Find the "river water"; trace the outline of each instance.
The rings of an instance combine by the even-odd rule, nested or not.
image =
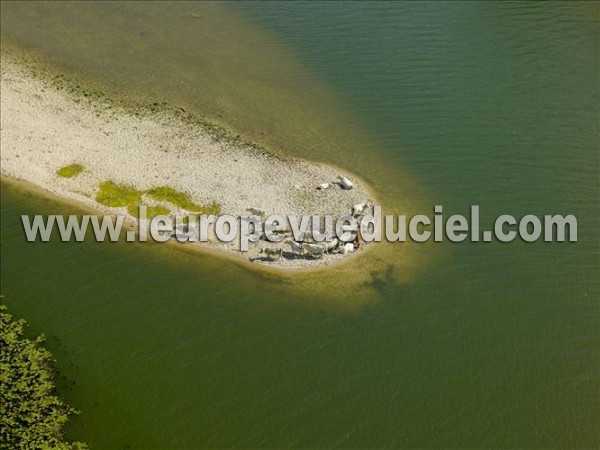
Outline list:
[[[2,185],[2,293],[13,314],[28,319],[32,333],[45,332],[58,363],[60,394],[82,412],[69,424],[68,435],[100,449],[123,448],[542,447],[597,447],[599,442],[600,297],[599,116],[599,3],[423,2],[242,3],[124,2],[2,2],[2,39],[42,55],[58,67],[123,96],[159,98],[197,111],[280,153],[336,164],[361,175],[372,185],[386,207],[395,212],[432,214],[434,204],[443,204],[445,214],[467,214],[471,204],[480,204],[483,227],[500,214],[575,214],[578,220],[578,243],[461,243],[384,245],[356,263],[325,274],[283,278],[257,272],[205,255],[189,254],[161,245],[74,243],[25,243],[18,215],[78,211],[9,182]]]

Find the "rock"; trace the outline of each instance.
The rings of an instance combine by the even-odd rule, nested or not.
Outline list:
[[[355,217],[363,215],[368,209],[372,206],[370,202],[367,202],[363,203],[357,204],[352,207],[352,215]]]
[[[299,242],[291,240],[289,241],[288,241],[291,248],[291,251],[293,255],[302,255],[304,251],[303,244]]]
[[[343,254],[347,254],[353,252],[354,250],[354,243],[352,242],[346,242],[341,249],[341,253]]]
[[[303,247],[307,252],[308,254],[314,258],[320,258],[324,255],[326,248],[324,245],[318,244],[304,244]]]
[[[338,175],[338,183],[342,189],[347,190],[349,190],[353,188],[353,184],[349,179],[345,177],[340,175],[339,177]]]
[[[282,254],[282,249],[265,248],[261,250],[260,254],[265,254],[266,259],[270,260],[271,261],[275,261],[281,258]]]
[[[339,245],[339,242],[337,238],[333,238],[331,241],[325,242],[326,252],[329,253],[330,253],[337,249]]]

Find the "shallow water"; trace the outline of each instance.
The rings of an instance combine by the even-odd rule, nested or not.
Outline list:
[[[33,332],[45,331],[64,377],[61,393],[83,412],[72,423],[68,434],[97,448],[292,447],[594,447],[598,445],[599,344],[599,140],[599,16],[597,3],[355,3],[249,3],[224,5],[175,3],[45,4],[2,2],[2,37],[43,53],[67,70],[84,73],[130,95],[159,95],[200,111],[281,152],[335,163],[365,176],[394,211],[427,213],[438,203],[448,213],[466,213],[471,204],[480,204],[483,224],[502,214],[576,214],[580,241],[575,244],[451,244],[387,246],[381,253],[376,278],[350,296],[309,292],[311,278],[293,282],[259,274],[207,256],[189,255],[160,245],[25,244],[18,214],[70,210],[5,183],[2,192],[2,288],[12,312],[29,320]],[[335,271],[336,280],[354,277],[356,268]]]

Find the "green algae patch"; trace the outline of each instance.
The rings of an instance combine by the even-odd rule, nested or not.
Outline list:
[[[221,211],[221,205],[216,202],[209,203],[211,204],[201,206],[200,210],[197,212],[202,215],[204,214],[209,215],[219,215]]]
[[[158,201],[167,201],[180,208],[191,211],[197,211],[202,207],[192,201],[189,195],[183,192],[178,191],[168,186],[160,186],[151,189],[146,192],[147,195]]]
[[[220,214],[221,208],[219,204],[215,202],[205,205],[201,205],[193,202],[188,194],[167,186],[159,186],[146,191],[146,195],[158,201],[166,201],[182,209],[200,214],[215,215]]]
[[[61,177],[66,178],[70,178],[74,177],[78,175],[84,171],[84,167],[82,165],[78,164],[71,164],[66,166],[65,166],[56,171],[56,174]]]
[[[217,215],[221,212],[221,207],[218,203],[214,202],[204,205],[200,205],[192,201],[189,195],[166,186],[161,186],[153,188],[145,192],[142,192],[129,185],[123,184],[118,184],[111,181],[105,181],[99,184],[99,190],[96,196],[96,201],[103,205],[111,207],[127,207],[128,213],[135,217],[139,217],[139,207],[142,202],[142,195],[144,194],[156,201],[163,201],[168,202],[182,209],[194,212],[196,214]],[[160,215],[166,215],[170,213],[170,209],[161,205],[147,206],[147,217],[150,218]]]
[[[147,206],[147,210],[146,214],[147,218],[153,218],[159,215],[168,215],[170,211],[169,209],[163,206]],[[139,204],[130,204],[127,208],[129,214],[137,218],[139,217]]]
[[[117,184],[111,181],[106,181],[99,184],[99,191],[96,196],[96,201],[101,204],[111,207],[136,206],[140,203],[142,193],[133,187],[123,184]]]

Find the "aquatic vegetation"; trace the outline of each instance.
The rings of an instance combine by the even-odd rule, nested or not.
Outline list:
[[[179,208],[201,214],[212,214],[216,215],[220,213],[221,208],[219,204],[215,202],[207,205],[200,205],[193,202],[188,194],[167,186],[159,186],[146,191],[146,195],[158,201],[165,201],[171,203]]]
[[[72,164],[65,166],[56,171],[56,174],[61,177],[66,178],[71,178],[76,176],[83,172],[85,168],[82,165],[78,164]]]
[[[39,448],[74,449],[87,449],[86,445],[79,442],[69,443],[64,440],[63,429],[68,420],[69,416],[78,413],[55,395],[54,375],[52,369],[52,354],[42,346],[45,337],[39,336],[32,340],[23,337],[26,325],[25,320],[15,320],[4,305],[0,305],[0,342],[1,346],[0,369],[0,392],[2,392],[2,405],[0,417],[0,424],[2,448],[21,449]]]
[[[99,191],[96,196],[96,201],[106,206],[113,207],[121,207],[126,206],[129,208],[132,204],[136,207],[140,202],[142,193],[136,189],[134,187],[122,184],[117,184],[111,181],[104,181],[99,186]]]

